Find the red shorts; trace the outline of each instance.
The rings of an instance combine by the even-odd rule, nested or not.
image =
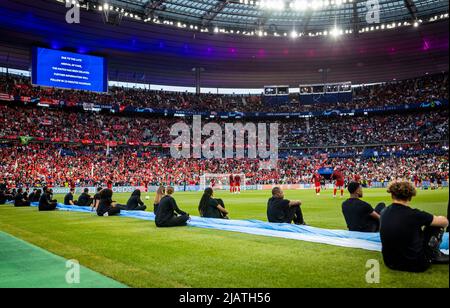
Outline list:
[[[340,181],[337,181],[335,185],[337,187],[344,187],[345,183]]]
[[[316,182],[315,185],[315,187],[321,187],[321,183],[320,182]]]
[[[235,183],[231,182],[233,183],[230,183],[230,186],[233,187],[235,186]]]

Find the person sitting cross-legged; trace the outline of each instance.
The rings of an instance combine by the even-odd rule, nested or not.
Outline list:
[[[98,206],[96,210],[97,211],[97,215],[100,216],[106,217],[120,214],[121,211],[119,207],[117,207],[112,199],[113,193],[114,192],[110,189],[104,189],[99,192],[99,194],[100,200],[98,204]]]
[[[169,227],[186,226],[187,222],[190,218],[188,214],[181,210],[179,208],[173,196],[174,190],[172,187],[166,187],[166,195],[161,199],[156,216],[155,222],[157,227]]]
[[[23,189],[21,188],[19,188],[15,197],[14,202],[14,206],[17,207],[28,207],[30,206],[30,202],[28,199],[27,194],[24,194]]]
[[[65,195],[64,200],[64,205],[68,205],[70,206],[77,205],[77,201],[74,201],[74,197],[75,189],[71,188],[68,194]]]
[[[81,206],[88,207],[86,206],[91,206],[93,202],[93,198],[89,195],[89,189],[87,188],[85,188],[83,193],[80,195],[76,204],[76,205]]]
[[[305,225],[305,223],[302,212],[301,207],[302,203],[299,201],[292,201],[284,199],[284,192],[279,187],[275,187],[272,191],[272,197],[268,201],[267,213],[268,221],[272,223],[287,223],[291,224],[293,222],[298,225]]]
[[[39,203],[39,208],[38,206],[39,211],[52,211],[56,209],[57,205],[57,201],[52,199],[53,195],[53,194],[52,190],[47,187],[44,187],[43,189],[43,193],[40,198]]]
[[[386,206],[384,203],[379,203],[375,209],[368,203],[361,200],[363,197],[363,190],[361,184],[356,182],[353,182],[348,185],[348,190],[351,195],[351,197],[342,204],[342,211],[346,221],[349,231],[364,232],[379,232],[380,224],[380,215]]]
[[[449,223],[447,217],[435,216],[426,212],[411,208],[410,203],[417,193],[413,183],[405,181],[397,181],[390,184],[388,190],[392,197],[393,203],[382,212],[380,233],[382,245],[382,252],[385,264],[392,270],[411,272],[425,272],[433,264],[449,264],[449,256],[444,254],[440,251],[440,247],[445,229]]]

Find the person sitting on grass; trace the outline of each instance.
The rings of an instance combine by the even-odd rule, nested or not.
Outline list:
[[[17,207],[28,207],[31,205],[28,199],[29,198],[25,196],[22,188],[19,188],[15,197],[14,202],[14,206]]]
[[[102,187],[98,187],[97,189],[97,193],[94,195],[93,200],[92,206],[92,210],[97,210],[101,197],[100,196],[100,192],[102,191]]]
[[[7,198],[5,191],[1,190],[0,191],[0,205],[2,205],[6,204]]]
[[[77,203],[78,206],[82,206],[84,207],[91,206],[93,202],[93,198],[89,195],[89,189],[87,188],[85,188],[83,193],[79,196]]]
[[[380,215],[386,206],[384,203],[379,203],[375,209],[368,203],[361,200],[363,197],[363,190],[361,184],[356,182],[353,182],[348,185],[348,190],[351,196],[342,205],[342,211],[346,221],[349,231],[364,232],[372,233],[379,232],[380,224]]]
[[[157,191],[155,196],[154,203],[154,214],[157,215],[159,206],[161,200],[165,195],[165,188],[164,186],[160,186]]]
[[[272,191],[272,198],[268,199],[267,213],[268,221],[272,223],[286,223],[290,224],[293,222],[298,225],[305,225],[305,223],[302,212],[301,207],[302,204],[301,201],[292,201],[284,199],[284,192],[279,187],[275,187]]]
[[[57,205],[57,201],[52,199],[52,190],[47,187],[44,187],[43,189],[43,193],[40,198],[39,201],[39,208],[38,206],[39,211],[52,211],[56,209]]]
[[[64,200],[64,205],[73,206],[73,205],[77,205],[79,203],[76,201],[74,201],[74,197],[75,189],[71,188],[68,194],[65,195]]]
[[[113,199],[112,201],[113,191],[110,189],[104,189],[100,191],[100,199],[99,204],[97,208],[97,215],[100,216],[106,217],[120,214],[120,208],[119,208],[115,205]]]
[[[201,217],[209,218],[224,219],[228,219],[228,212],[225,208],[224,203],[222,199],[217,199],[213,198],[214,193],[212,188],[206,188],[202,197],[199,204],[199,212]]]
[[[173,197],[174,189],[171,187],[167,187],[165,192],[166,194],[161,200],[159,206],[156,216],[155,222],[157,227],[169,227],[186,226],[189,219],[190,219],[189,214],[179,209],[175,199]]]
[[[405,181],[397,181],[390,184],[387,191],[392,195],[393,204],[386,208],[381,215],[381,226],[380,231],[382,246],[382,252],[385,264],[392,270],[411,272],[425,272],[433,264],[449,264],[449,257],[441,253],[440,247],[445,229],[449,223],[446,217],[439,217],[410,207],[410,203],[417,193],[416,189],[412,183]]]
[[[128,201],[125,208],[129,211],[145,211],[147,207],[146,207],[144,203],[141,199],[141,191],[138,189],[134,191]]]
[[[36,189],[32,192],[34,193],[31,193],[29,197],[29,201],[33,203],[38,202],[39,202],[42,192],[41,189]]]

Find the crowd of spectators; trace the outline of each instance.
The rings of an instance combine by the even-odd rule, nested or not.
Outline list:
[[[174,137],[170,135],[171,126],[181,121],[192,127],[192,119],[183,120],[171,118],[125,117],[91,113],[78,113],[59,110],[50,110],[39,108],[31,108],[4,106],[0,105],[0,139],[7,139],[17,136],[29,136],[39,140],[45,139],[50,141],[81,143],[84,139],[104,144],[109,141],[137,144],[144,142],[149,142],[153,144],[164,144],[171,143]],[[443,141],[448,139],[449,119],[447,110],[423,113],[397,114],[373,116],[314,118],[287,119],[279,122],[279,144],[281,148],[291,147],[329,147],[374,144],[379,145],[398,143],[419,143]],[[216,122],[221,125],[223,132],[227,121],[221,120]]]
[[[106,153],[103,148],[91,146],[59,146],[47,144],[30,144],[26,146],[14,146],[0,147],[0,180],[3,178],[9,186],[20,187],[48,186],[94,186],[105,185],[110,181],[118,186],[174,185],[199,185],[201,176],[206,173],[221,174],[246,174],[246,184],[285,184],[310,183],[313,175],[320,167],[342,168],[349,180],[358,173],[366,182],[387,182],[398,177],[412,179],[418,177],[424,180],[433,178],[448,179],[448,152],[444,155],[431,155],[374,157],[368,158],[359,157],[339,158],[330,158],[323,155],[309,156],[289,156],[278,161],[277,168],[270,170],[261,168],[260,160],[256,159],[175,159],[152,150],[138,150],[127,147],[121,147]]]
[[[28,97],[37,97],[60,100],[71,102],[97,103],[97,104],[141,107],[162,109],[222,112],[236,111],[241,112],[273,112],[275,107],[265,105],[263,97],[256,95],[224,95],[206,94],[196,95],[188,93],[179,93],[138,89],[111,87],[108,94],[36,87],[32,86],[29,78],[3,75],[0,78],[0,93]],[[302,103],[297,95],[291,95],[289,102],[286,106],[277,106],[276,110],[282,112],[306,112],[333,109],[347,109],[402,105],[409,103],[431,102],[435,100],[444,99],[448,100],[448,73],[436,75],[427,75],[419,78],[402,81],[396,81],[375,85],[357,87],[353,89],[353,101],[344,103],[320,104],[309,106]]]

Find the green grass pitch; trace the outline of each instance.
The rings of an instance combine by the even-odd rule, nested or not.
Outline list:
[[[400,273],[389,270],[383,264],[380,253],[291,240],[188,227],[169,229],[157,229],[153,222],[117,217],[100,218],[95,215],[63,212],[40,213],[34,208],[14,208],[10,206],[0,206],[0,229],[65,258],[79,260],[81,264],[127,285],[133,287],[295,287],[449,287],[449,266],[435,266],[425,274]],[[346,225],[341,213],[341,199],[333,199],[331,190],[325,191],[317,198],[312,190],[299,191],[286,191],[286,198],[303,200],[303,210],[307,223],[312,226],[335,229],[345,229]],[[216,196],[224,199],[233,219],[253,219],[266,220],[266,202],[270,191],[249,191],[236,196],[225,192],[218,192]],[[440,215],[446,215],[449,191],[445,189],[437,191],[420,191],[412,206]],[[175,193],[180,208],[197,216],[197,205],[202,193]],[[370,259],[380,260],[381,266],[380,284],[366,284],[366,262]],[[379,202],[389,202],[389,198],[384,189],[365,190],[365,200],[374,205]],[[113,197],[118,202],[125,203],[129,195],[119,194]],[[152,200],[144,200],[148,206]],[[57,196],[58,200],[62,201],[63,196]]]

